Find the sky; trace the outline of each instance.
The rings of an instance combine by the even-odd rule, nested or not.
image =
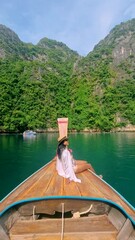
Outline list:
[[[19,37],[23,42],[36,44],[44,37],[65,43],[70,49],[77,51],[80,55],[85,56],[91,51],[92,51],[95,45],[99,43],[100,40],[104,39],[115,26],[130,19],[135,18],[135,0],[0,0],[0,24],[2,24],[14,31]]]

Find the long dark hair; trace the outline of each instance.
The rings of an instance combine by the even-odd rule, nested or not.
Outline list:
[[[61,159],[62,153],[66,147],[64,144],[64,142],[63,142],[59,144],[57,150],[57,154],[59,159]]]

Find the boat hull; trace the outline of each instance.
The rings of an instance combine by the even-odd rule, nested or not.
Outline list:
[[[93,171],[93,168],[92,168],[77,175],[81,179],[81,183],[71,182],[68,185],[65,178],[59,176],[56,171],[56,161],[54,159],[40,169],[21,184],[0,202],[0,240],[20,240],[24,239],[29,240],[45,240],[43,239],[52,240],[60,239],[70,240],[68,239],[77,240],[91,239],[96,240],[115,240],[113,239],[122,240],[131,240],[135,239],[135,209],[119,194]]]

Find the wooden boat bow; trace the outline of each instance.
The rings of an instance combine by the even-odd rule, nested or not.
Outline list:
[[[27,199],[31,199],[42,198],[46,196],[63,196],[90,197],[96,199],[100,199],[109,201],[117,204],[125,210],[129,216],[135,218],[135,210],[127,203],[125,199],[121,196],[113,189],[103,180],[97,175],[93,171],[93,169],[87,170],[81,173],[77,174],[77,177],[81,179],[81,183],[71,182],[67,185],[66,179],[58,175],[56,169],[56,162],[54,159],[31,176],[14,190],[5,198],[1,201],[0,206],[0,213],[5,209],[9,208],[10,205],[14,204],[19,201],[22,201]]]
[[[30,240],[56,240],[60,239],[73,240],[85,239],[92,240],[122,240],[124,239],[131,240],[135,239],[135,211],[130,204],[94,172],[92,168],[76,175],[81,179],[81,183],[71,182],[68,185],[65,178],[58,176],[56,169],[56,161],[52,160],[27,179],[2,200],[0,204],[0,239],[5,240],[21,240],[25,239]],[[126,239],[122,237],[126,235]]]

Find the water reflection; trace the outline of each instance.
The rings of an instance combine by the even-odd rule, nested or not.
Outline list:
[[[25,135],[27,136],[23,135],[23,140],[35,140],[37,136],[35,135]]]

